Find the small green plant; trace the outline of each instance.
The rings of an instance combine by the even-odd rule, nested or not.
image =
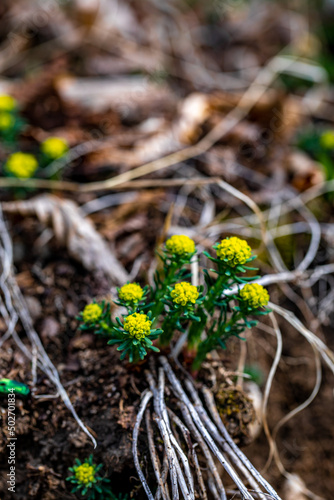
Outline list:
[[[47,166],[50,162],[63,156],[67,152],[68,147],[63,139],[57,138],[50,138],[41,145],[41,154],[37,157],[29,153],[19,151],[11,154],[7,159],[4,165],[4,174],[8,176],[24,179],[32,177],[39,174],[43,175],[43,168]],[[47,148],[43,147],[47,144]]]
[[[18,109],[18,105],[16,100],[10,95],[2,94],[0,97],[0,137],[3,142],[10,146],[15,144],[18,136],[23,129],[25,125],[24,120],[19,116]]]
[[[0,139],[7,147],[9,151],[9,155],[2,165],[2,174],[5,176],[25,180],[33,177],[52,178],[54,179],[59,177],[59,171],[54,172],[47,168],[50,164],[66,155],[69,149],[69,145],[65,139],[58,137],[50,137],[40,144],[39,151],[33,154],[19,150],[18,143],[18,139],[26,124],[19,114],[18,103],[12,96],[4,94],[0,96]],[[14,192],[18,197],[22,197],[27,191],[21,187]]]
[[[81,312],[77,318],[81,322],[80,329],[84,331],[93,329],[95,334],[104,336],[108,336],[111,330],[114,328],[115,324],[112,320],[111,315],[110,308],[111,310],[110,304],[103,301],[99,303],[94,302],[85,306],[84,310]]]
[[[69,148],[67,141],[65,139],[58,137],[50,137],[42,143],[40,148],[41,152],[45,159],[45,164],[60,158],[68,152]]]
[[[117,317],[118,326],[114,327],[111,333],[111,339],[107,342],[110,345],[120,344],[117,350],[119,351],[123,351],[120,357],[121,361],[128,355],[130,363],[139,360],[143,360],[147,353],[147,349],[159,352],[159,349],[153,345],[153,341],[157,339],[162,330],[152,328],[153,320],[151,311],[147,315],[142,312],[136,312],[126,316],[123,323]]]
[[[48,137],[45,141],[41,143],[40,147],[39,162],[41,167],[40,172],[41,176],[52,179],[59,179],[61,176],[61,168],[57,167],[57,165],[55,169],[52,163],[66,156],[69,150],[69,146],[67,142],[64,138],[58,137]]]
[[[166,346],[171,342],[176,332],[186,333],[188,341],[188,352],[194,355],[193,369],[198,369],[208,353],[218,347],[226,348],[226,341],[233,336],[240,338],[245,329],[253,327],[257,322],[253,317],[268,314],[269,293],[260,285],[252,282],[259,276],[244,276],[248,272],[257,269],[247,265],[255,259],[247,242],[236,237],[226,238],[214,245],[215,257],[207,252],[203,253],[216,267],[204,270],[205,287],[197,287],[186,281],[190,279],[189,264],[196,253],[195,242],[184,235],[175,235],[168,239],[158,255],[162,262],[162,269],[157,270],[154,277],[154,286],[142,288],[136,283],[129,283],[118,289],[118,301],[114,302],[127,310],[122,319],[116,317],[115,322],[111,318],[110,305],[104,302],[88,304],[79,317],[82,323],[80,329],[90,329],[109,338],[108,345],[118,345],[117,350],[122,352],[121,360],[128,356],[130,363],[145,359],[148,350],[159,352],[157,345]],[[233,288],[238,288],[236,293],[229,292]]]
[[[116,496],[111,490],[109,485],[110,481],[109,479],[101,476],[100,471],[104,465],[101,464],[97,465],[93,463],[93,457],[91,454],[88,459],[86,459],[82,462],[77,458],[74,465],[68,469],[72,474],[65,479],[70,482],[74,486],[70,493],[79,494],[87,500],[126,500],[127,497],[122,495]]]

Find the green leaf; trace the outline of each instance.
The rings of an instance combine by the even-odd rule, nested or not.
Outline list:
[[[153,345],[148,348],[155,352],[160,352],[160,349]]]
[[[120,358],[120,360],[124,360],[126,356],[127,352],[127,350],[124,350],[121,355]]]
[[[116,320],[120,327],[123,328],[123,324],[118,316],[117,318],[116,316]]]
[[[117,349],[117,351],[121,351],[121,350],[125,349],[130,346],[133,341],[129,339],[125,340]]]
[[[119,339],[112,339],[108,341],[107,344],[110,345],[114,345],[121,342],[123,340]]]

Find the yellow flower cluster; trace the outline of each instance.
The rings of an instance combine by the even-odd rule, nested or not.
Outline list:
[[[137,283],[130,283],[121,287],[118,293],[120,299],[125,302],[134,302],[134,303],[138,302],[142,299],[144,291],[143,290]]]
[[[61,157],[68,151],[69,147],[67,142],[65,139],[58,137],[51,137],[47,139],[41,144],[41,151],[47,156],[52,159],[57,159]]]
[[[270,298],[268,293],[266,289],[262,286],[256,283],[246,284],[239,293],[240,298],[244,301],[247,306],[252,309],[257,309],[266,306],[268,303]]]
[[[0,112],[0,130],[4,131],[12,128],[15,122],[13,115],[7,112]]]
[[[323,132],[320,138],[320,143],[323,148],[328,149],[334,149],[334,131],[330,130],[326,130],[328,131]]]
[[[129,333],[130,336],[140,340],[144,338],[150,334],[152,322],[149,320],[147,315],[138,313],[134,313],[126,317],[124,323],[124,330]]]
[[[5,165],[7,172],[19,178],[29,178],[33,176],[38,167],[38,163],[36,159],[32,154],[17,152],[9,156]]]
[[[91,482],[94,482],[95,476],[95,468],[87,463],[84,463],[80,465],[75,469],[75,476],[79,483],[86,485]]]
[[[93,303],[91,304],[86,305],[82,313],[82,317],[84,322],[87,323],[96,323],[98,319],[102,316],[102,312],[103,312],[101,308],[98,304]]]
[[[195,245],[194,241],[185,235],[172,235],[166,242],[166,247],[169,252],[175,255],[182,256],[187,254],[191,254],[195,252]]]
[[[240,264],[241,265],[246,263],[251,256],[251,249],[247,242],[236,237],[230,237],[222,240],[218,246],[216,252],[219,259],[227,262],[229,266],[234,267]]]
[[[0,95],[0,112],[9,112],[14,111],[14,110],[17,106],[17,102],[12,96],[4,94]]]
[[[190,303],[195,304],[198,297],[199,293],[196,286],[194,286],[187,282],[182,282],[176,284],[171,292],[171,296],[174,303],[184,306]]]

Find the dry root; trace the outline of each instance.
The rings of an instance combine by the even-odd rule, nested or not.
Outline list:
[[[264,500],[269,498],[279,500],[279,496],[270,485],[253,466],[229,435],[220,417],[211,390],[202,386],[204,404],[190,378],[185,379],[182,385],[166,358],[162,356],[159,360],[162,366],[158,369],[158,378],[154,370],[146,372],[149,388],[143,395],[133,434],[133,452],[135,465],[147,496],[150,500],[176,500],[180,498],[189,500],[213,498],[220,500],[226,500],[237,495],[242,499],[251,500],[259,499]],[[149,452],[157,484],[154,496],[143,473],[138,456],[138,437],[144,414]],[[175,397],[178,410],[178,415],[167,406],[165,396],[172,393]],[[233,481],[236,490],[223,486],[228,477]],[[158,452],[161,439],[163,443],[163,450],[161,458]],[[224,469],[224,473],[220,474],[219,462]],[[153,399],[153,409],[148,405]],[[169,381],[166,386],[165,375]],[[204,461],[205,465],[199,466]]]

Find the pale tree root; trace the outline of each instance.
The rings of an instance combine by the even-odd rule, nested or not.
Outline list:
[[[281,500],[276,492],[254,467],[230,437],[221,419],[212,394],[208,388],[202,387],[204,401],[203,403],[190,377],[181,381],[174,372],[166,357],[162,356],[158,359],[161,365],[157,374],[154,368],[146,372],[149,388],[143,395],[133,434],[133,452],[136,469],[148,498],[154,500],[173,500],[184,499],[189,500],[213,498],[217,500],[227,500],[232,498],[241,498],[246,500],[265,499]],[[138,454],[138,438],[144,414],[148,447],[156,484],[149,485],[149,481],[144,475]],[[167,407],[171,394],[176,402],[176,410]],[[226,479],[234,484],[233,491],[223,485]],[[224,473],[219,473],[219,464],[223,467]],[[153,408],[149,406],[153,400]]]

